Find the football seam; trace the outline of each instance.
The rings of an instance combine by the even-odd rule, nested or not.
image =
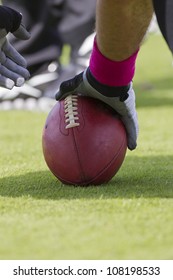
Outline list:
[[[72,128],[73,139],[74,147],[76,151],[76,155],[79,166],[81,177],[82,181],[84,180],[85,182],[85,175],[84,170],[82,166],[81,160],[80,159],[80,155],[79,157],[80,153],[80,150],[78,148],[77,142],[76,140],[74,128]]]
[[[58,176],[61,180],[67,183],[74,185],[86,185],[93,184],[91,183],[95,180],[107,170],[113,161],[115,161],[117,157],[118,157],[120,152],[121,152],[123,147],[124,147],[124,145],[126,142],[126,140],[124,140],[121,146],[118,151],[118,152],[105,167],[94,177],[91,180],[87,181],[83,181],[79,183],[75,182],[77,183],[72,182],[62,178],[61,176]],[[81,169],[83,173],[83,169],[81,165]],[[78,158],[79,160],[79,155],[77,152]],[[75,144],[77,148],[76,141],[75,143]],[[122,164],[118,167],[120,168]],[[82,177],[85,179],[85,176]],[[111,176],[114,177],[114,176],[115,175]],[[80,160],[79,161],[80,163]]]
[[[116,160],[119,155],[119,154],[122,150],[122,148],[123,148],[126,141],[124,140],[121,146],[118,151],[118,153],[116,153],[116,154],[108,164],[94,177],[89,181],[84,183],[86,184],[90,184],[95,180],[107,170],[113,161],[117,161]],[[120,165],[118,169],[122,166]]]
[[[116,158],[120,155],[118,154],[122,151],[123,145],[122,146],[119,148],[118,152],[112,159],[104,168],[105,169],[103,169],[91,180],[86,184],[89,184],[93,182],[91,181],[94,181],[96,179],[107,170],[113,161],[117,159]],[[122,164],[122,162],[118,169],[117,172],[119,170]],[[124,140],[123,144],[126,142]]]

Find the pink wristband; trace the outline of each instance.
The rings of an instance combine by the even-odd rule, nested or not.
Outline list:
[[[129,84],[132,80],[134,76],[135,72],[135,64],[137,56],[139,49],[131,56],[127,59],[122,61],[113,61],[105,57],[99,50],[95,39],[92,52],[90,59],[90,71],[97,81],[105,85],[112,86],[125,86]]]

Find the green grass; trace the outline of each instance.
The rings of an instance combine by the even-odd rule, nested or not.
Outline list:
[[[43,113],[17,112],[13,111],[7,112],[0,111],[0,129],[1,133],[0,144],[1,149],[0,156],[0,237],[1,242],[0,251],[0,259],[173,259],[173,221],[172,217],[173,209],[173,136],[172,122],[173,118],[173,77],[172,58],[161,36],[150,36],[144,44],[138,58],[136,75],[134,81],[135,86],[140,127],[140,134],[137,149],[132,152],[128,151],[124,164],[113,180],[106,185],[86,188],[67,186],[62,184],[49,172],[42,155],[41,139],[42,129],[47,115]]]

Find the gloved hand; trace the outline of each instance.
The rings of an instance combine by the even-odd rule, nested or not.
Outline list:
[[[25,80],[29,78],[30,74],[26,68],[27,67],[25,59],[20,55],[10,43],[7,38],[6,35],[10,32],[16,37],[23,40],[26,40],[30,38],[30,35],[22,23],[22,15],[16,11],[8,7],[4,6],[0,6],[0,86],[4,87],[11,90],[14,86],[21,86],[24,84]]]
[[[126,128],[128,141],[128,148],[131,150],[135,149],[137,145],[138,128],[138,124],[137,113],[135,107],[135,94],[132,87],[132,82],[126,87],[109,87],[101,84],[96,81],[93,77],[88,67],[87,70],[74,77],[74,78],[64,82],[60,86],[59,92],[56,95],[56,100],[62,100],[67,96],[71,94],[79,94],[83,96],[88,96],[93,98],[98,99],[105,103],[111,107],[120,115],[123,122]]]

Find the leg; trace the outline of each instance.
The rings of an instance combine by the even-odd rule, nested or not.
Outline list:
[[[129,57],[138,49],[141,42],[145,34],[151,20],[153,13],[153,8],[151,0],[112,0],[99,0],[97,4],[96,23],[97,39],[97,43],[101,53],[107,57],[112,60],[119,61],[123,60]]]

